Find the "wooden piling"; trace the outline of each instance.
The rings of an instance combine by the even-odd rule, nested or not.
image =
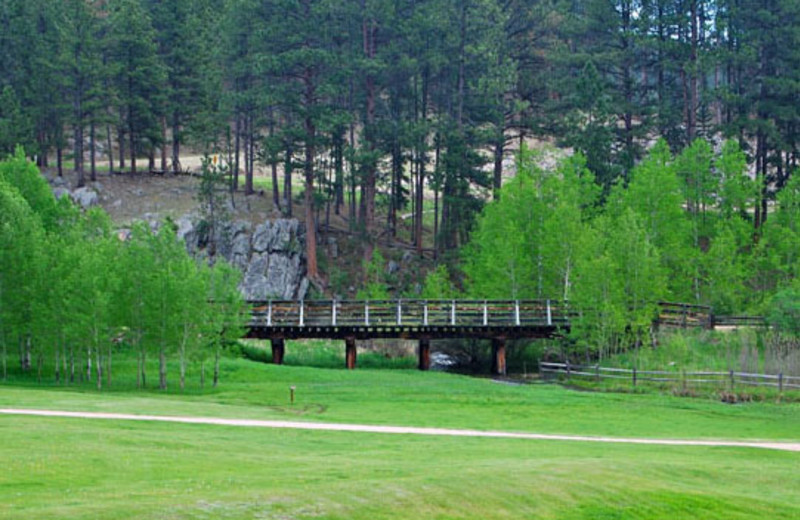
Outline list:
[[[282,365],[283,363],[285,351],[285,340],[282,338],[272,338],[271,341],[272,354],[272,358],[273,364]]]
[[[430,369],[430,339],[419,339],[419,353],[418,351],[419,358],[419,370],[426,371]]]
[[[506,342],[505,338],[496,338],[492,340],[492,373],[496,375],[506,375]]]
[[[354,337],[349,337],[345,339],[346,347],[346,368],[350,370],[355,369],[356,365],[357,356],[356,345],[356,341]]]

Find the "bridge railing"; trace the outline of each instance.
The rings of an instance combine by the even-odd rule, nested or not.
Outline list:
[[[393,326],[416,327],[536,327],[547,326],[567,328],[572,320],[579,316],[579,312],[567,302],[556,300],[439,300],[402,299],[398,300],[324,300],[302,301],[279,300],[251,302],[251,327],[374,327]],[[741,316],[715,316],[711,308],[707,306],[668,302],[659,302],[655,323],[664,326],[691,328],[712,328],[716,326],[766,326],[765,320],[761,317]]]
[[[251,302],[251,326],[270,327],[370,327],[393,326],[420,327],[507,327],[552,326],[568,325],[571,314],[569,307],[563,302],[546,300],[380,300],[362,301],[340,300],[290,301],[282,300]]]

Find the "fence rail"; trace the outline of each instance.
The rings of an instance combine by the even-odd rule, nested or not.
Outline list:
[[[738,315],[718,316],[714,315],[713,322],[715,327],[765,327],[768,325],[765,318],[760,316],[750,316]]]
[[[634,387],[640,382],[695,384],[707,384],[726,385],[732,388],[738,385],[769,387],[778,388],[780,392],[786,389],[800,389],[800,377],[777,374],[757,374],[732,371],[724,372],[708,371],[676,373],[667,371],[627,369],[604,367],[597,365],[578,365],[567,363],[540,362],[539,367],[540,373],[545,379],[559,376],[592,378],[598,381],[605,379],[623,380],[630,381]]]

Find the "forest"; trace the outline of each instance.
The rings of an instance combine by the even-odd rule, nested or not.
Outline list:
[[[438,264],[421,286],[422,297],[559,298],[595,312],[574,334],[582,341],[607,347],[647,339],[656,300],[665,299],[712,306],[719,312],[746,312],[795,317],[800,226],[800,183],[797,179],[800,83],[800,4],[794,0],[346,0],[0,0],[0,154],[16,154],[4,168],[29,171],[21,151],[40,168],[70,178],[77,187],[97,179],[100,160],[110,173],[179,172],[186,151],[223,157],[228,189],[254,193],[256,170],[271,177],[271,202],[289,217],[298,204],[307,228],[319,228],[319,209],[343,216],[364,247],[364,297],[390,297],[378,242],[400,235],[420,254],[431,251]],[[51,286],[23,269],[50,276],[73,263],[77,271],[95,274],[112,259],[132,263],[120,276],[155,283],[144,265],[186,272],[186,286],[173,288],[200,300],[217,288],[237,285],[224,266],[209,270],[180,255],[169,233],[135,229],[129,246],[120,246],[102,213],[76,214],[66,205],[29,201],[29,210],[4,186],[21,237],[3,262],[4,275]],[[136,323],[144,317],[115,318],[126,298],[156,298],[144,307],[155,310],[169,290],[131,291],[127,280],[64,275],[58,283],[105,283],[78,294],[109,300],[89,306],[111,314],[80,319],[104,320],[106,334],[117,323]],[[165,331],[141,345],[188,344],[204,334],[188,330]],[[20,293],[25,305],[3,304],[12,324],[37,316],[36,302]],[[312,281],[328,275],[318,268],[317,233],[307,233],[307,274]],[[529,144],[544,142],[556,149],[557,163],[546,168]],[[31,342],[29,331],[13,329],[14,341]],[[97,348],[86,353],[100,369],[103,353]],[[63,263],[38,241],[65,253]],[[68,337],[37,344],[73,344]]]
[[[800,4],[792,0],[354,0],[0,0],[0,153],[10,153],[20,143],[40,167],[75,170],[77,186],[97,177],[97,157],[110,161],[112,170],[136,171],[145,159],[150,170],[179,170],[185,148],[225,154],[232,165],[231,187],[252,193],[255,168],[271,171],[274,203],[290,216],[293,209],[292,178],[302,178],[305,221],[315,224],[314,208],[324,205],[348,216],[350,227],[363,233],[369,246],[382,234],[396,235],[400,212],[411,212],[410,241],[419,251],[430,246],[439,254],[463,246],[484,203],[501,189],[508,160],[527,139],[542,139],[583,154],[605,201],[615,182],[629,183],[632,170],[658,138],[663,138],[673,153],[680,153],[697,139],[733,138],[747,155],[748,171],[758,186],[751,222],[756,235],[797,164],[800,76]],[[313,279],[317,274],[314,234],[310,234],[308,271]],[[427,210],[433,212],[431,243],[424,243]]]

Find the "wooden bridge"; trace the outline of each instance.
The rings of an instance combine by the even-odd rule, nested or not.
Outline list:
[[[506,341],[515,339],[559,337],[569,332],[571,320],[578,313],[565,302],[552,300],[419,300],[337,301],[275,301],[251,302],[251,318],[248,325],[247,338],[271,340],[273,363],[283,364],[286,339],[320,338],[345,340],[346,349],[346,368],[353,369],[356,365],[356,340],[395,338],[419,341],[419,370],[430,369],[430,341],[435,339],[476,338],[492,340],[493,372],[504,375],[506,371]],[[658,322],[667,325],[690,327],[713,327],[713,316],[709,307],[660,302]]]

